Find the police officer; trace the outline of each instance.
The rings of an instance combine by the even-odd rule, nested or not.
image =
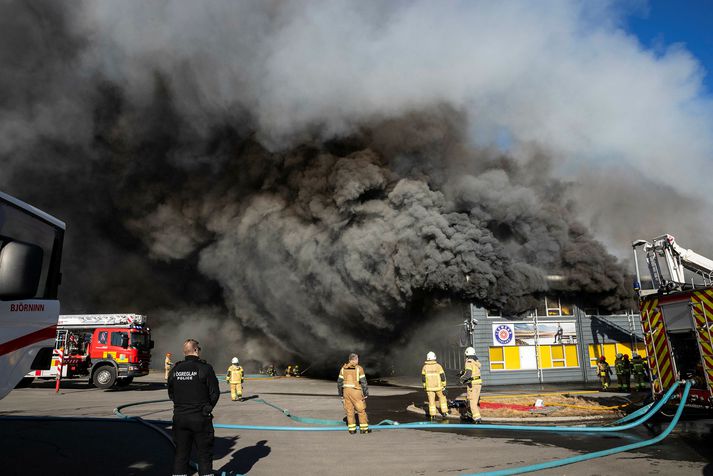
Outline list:
[[[368,396],[368,387],[364,371],[362,367],[358,365],[359,359],[357,354],[353,353],[349,355],[348,362],[341,367],[338,379],[338,394],[342,399],[347,419],[348,427],[348,431],[351,435],[356,433],[356,426],[355,411],[358,415],[359,421],[359,431],[363,434],[372,432],[368,426],[368,420],[366,412],[366,405],[365,400]]]
[[[631,363],[634,376],[637,385],[636,390],[639,391],[643,390],[643,384],[644,384],[647,372],[647,364],[637,352],[633,357]]]
[[[607,390],[609,386],[610,382],[610,378],[611,372],[610,365],[606,362],[606,358],[602,355],[599,360],[597,364],[597,370],[601,385],[602,390]]]
[[[215,373],[211,365],[199,358],[201,349],[197,340],[189,339],[184,342],[183,349],[185,360],[177,362],[169,373],[168,384],[168,394],[174,404],[173,433],[176,448],[173,475],[190,475],[188,464],[192,447],[195,442],[200,476],[213,474],[212,465],[214,434],[212,410],[218,401],[220,391]]]
[[[435,418],[437,413],[436,406],[436,398],[438,398],[441,416],[446,417],[448,414],[448,406],[444,391],[446,388],[446,379],[444,370],[441,365],[437,363],[435,353],[431,351],[427,353],[425,364],[422,369],[422,385],[427,394],[429,405],[429,415],[431,419]]]
[[[474,347],[469,347],[465,349],[465,363],[464,370],[460,377],[461,383],[466,385],[467,389],[467,397],[469,404],[469,411],[470,409],[469,419],[471,419],[476,423],[481,423],[481,417],[479,409],[479,400],[482,388],[481,369],[481,364],[478,359]]]
[[[244,377],[244,370],[239,364],[239,359],[236,357],[232,357],[231,364],[227,370],[226,375],[226,380],[229,384],[231,392],[231,400],[236,401],[242,397]]]

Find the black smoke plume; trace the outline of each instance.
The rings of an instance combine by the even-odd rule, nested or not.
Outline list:
[[[3,30],[0,113],[1,188],[67,221],[62,312],[142,312],[151,314],[159,351],[178,351],[180,340],[193,335],[206,341],[207,357],[222,361],[235,354],[260,364],[295,359],[324,364],[354,350],[378,353],[428,319],[436,303],[470,301],[516,315],[531,308],[548,292],[611,311],[631,308],[624,270],[575,217],[567,183],[552,177],[546,153],[534,151],[525,162],[468,143],[469,120],[460,108],[437,100],[393,114],[371,114],[354,121],[348,128],[333,132],[327,123],[311,123],[277,143],[235,84],[237,101],[229,109],[187,108],[203,100],[196,73],[194,57],[168,68],[162,58],[143,62],[141,89],[95,57],[114,53],[115,68],[128,67],[111,45],[96,49],[99,33],[76,23],[83,10],[54,2],[4,2],[0,8]],[[546,280],[552,274],[566,277],[555,285]]]

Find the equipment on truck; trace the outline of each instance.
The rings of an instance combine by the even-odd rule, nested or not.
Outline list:
[[[56,338],[51,365],[44,369],[39,369],[27,374],[27,378],[56,378],[61,369],[61,378],[70,378],[89,377],[90,382],[101,389],[129,385],[135,377],[148,375],[151,355],[150,351],[154,344],[150,337],[150,329],[146,326],[147,319],[145,315],[131,314],[88,314],[86,315],[60,315],[58,321]],[[64,354],[64,361],[61,360],[61,350]]]
[[[58,290],[61,278],[60,269],[65,223],[34,207],[0,191],[0,399],[18,385],[27,384],[28,380],[23,378],[28,371],[49,365],[52,355],[51,346],[56,334],[56,326],[59,313]]]
[[[677,381],[685,379],[694,381],[687,406],[713,409],[713,283],[713,261],[693,251],[679,246],[672,235],[665,234],[650,242],[639,240],[632,242],[636,267],[636,281],[634,285],[639,302],[641,320],[648,357],[648,365],[654,398],[659,398]],[[643,286],[637,255],[637,248],[643,248],[648,269],[651,286]]]

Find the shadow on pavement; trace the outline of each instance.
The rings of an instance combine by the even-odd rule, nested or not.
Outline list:
[[[0,424],[0,447],[1,475],[39,474],[76,476],[80,474],[103,476],[125,475],[132,476],[171,474],[174,450],[170,442],[154,430],[136,422],[100,420],[71,420],[55,421],[38,419],[24,420],[2,420]]]
[[[268,440],[260,440],[255,445],[246,447],[232,453],[230,461],[217,471],[218,474],[224,472],[228,475],[240,475],[249,473],[254,466],[259,460],[268,456],[272,452],[271,447],[266,444]],[[216,450],[220,444],[218,440],[223,438],[216,438]],[[231,440],[234,438],[225,438]]]

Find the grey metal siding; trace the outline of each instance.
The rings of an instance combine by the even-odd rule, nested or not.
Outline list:
[[[586,315],[582,310],[575,308],[575,317],[578,340],[578,352],[579,368],[542,368],[542,383],[563,382],[597,382],[596,369],[589,366],[589,345],[594,344],[643,342],[643,335],[638,315],[618,315],[594,316]],[[504,318],[488,319],[484,310],[475,309],[473,314],[478,321],[473,334],[474,346],[482,367],[482,376],[486,385],[528,384],[540,382],[537,370],[490,370],[489,349],[492,344],[492,324],[510,323],[514,320]],[[458,349],[452,348],[447,351],[454,357],[446,364],[450,371],[462,370],[464,345]],[[550,318],[540,318],[544,321]]]

